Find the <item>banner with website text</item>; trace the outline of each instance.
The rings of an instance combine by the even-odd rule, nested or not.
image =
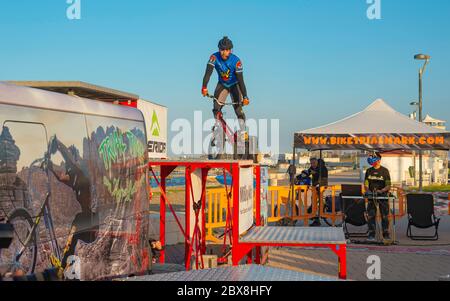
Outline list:
[[[320,134],[308,134],[296,133],[294,137],[294,146],[301,149],[314,150],[386,150],[450,150],[450,133],[424,134]]]

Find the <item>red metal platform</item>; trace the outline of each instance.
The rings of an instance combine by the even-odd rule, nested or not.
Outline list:
[[[161,191],[160,204],[160,240],[163,246],[165,245],[166,213],[166,205],[168,205],[185,237],[185,266],[188,271],[191,267],[191,258],[194,251],[198,269],[199,263],[198,257],[204,255],[206,251],[206,239],[205,222],[199,221],[205,221],[206,195],[206,180],[210,169],[223,169],[231,175],[232,181],[232,202],[231,243],[232,264],[236,266],[247,256],[247,263],[256,262],[258,265],[261,261],[261,246],[294,246],[317,247],[328,247],[335,252],[339,260],[339,278],[346,279],[346,242],[342,228],[319,228],[321,229],[293,227],[261,227],[260,201],[261,187],[260,166],[250,161],[221,161],[207,160],[199,161],[195,160],[179,161],[167,161],[150,161],[149,165],[151,174],[158,182],[157,177],[153,169],[155,167],[160,167],[160,187]],[[242,236],[239,233],[239,197],[240,168],[247,168],[252,166],[256,180],[255,197],[255,226]],[[166,195],[166,178],[178,167],[185,168],[186,183],[185,188],[185,223],[183,228]],[[201,234],[200,243],[194,244],[197,234],[191,235],[191,208],[195,203],[192,199],[192,174],[200,169],[201,171],[202,185],[201,204],[196,215],[197,226]],[[160,259],[161,264],[165,262],[165,253],[163,249]]]

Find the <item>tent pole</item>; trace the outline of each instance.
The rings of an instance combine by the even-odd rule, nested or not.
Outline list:
[[[294,180],[291,180],[290,187],[290,194],[291,198],[290,199],[292,211],[291,212],[292,214],[290,215],[293,215],[294,209],[294,200],[295,186],[294,188],[295,182],[295,176],[297,175],[294,175]],[[294,142],[293,151],[293,159],[292,163],[295,167],[296,165],[296,149],[295,144]]]
[[[422,95],[422,77],[423,71],[424,70],[420,69],[419,74],[419,122],[422,122]],[[422,150],[419,150],[419,191],[422,192],[423,184],[423,179],[422,170],[423,166],[422,165],[423,163]]]

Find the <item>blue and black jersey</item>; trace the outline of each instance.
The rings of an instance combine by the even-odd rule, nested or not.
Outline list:
[[[231,54],[227,60],[223,60],[219,51],[210,56],[205,74],[203,81],[203,87],[207,87],[210,77],[214,69],[217,71],[219,79],[219,83],[223,85],[226,88],[230,88],[237,84],[238,84],[241,92],[244,98],[247,98],[247,93],[243,77],[243,68],[241,60],[235,54]]]
[[[213,66],[217,72],[219,77],[219,82],[223,84],[224,86],[228,88],[238,83],[238,79],[236,75],[238,73],[242,73],[243,69],[241,61],[236,55],[232,54],[229,57],[226,61],[223,60],[219,52],[212,54],[207,65]]]

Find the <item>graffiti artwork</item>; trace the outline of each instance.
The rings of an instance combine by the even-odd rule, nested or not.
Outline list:
[[[40,117],[47,122],[5,122],[0,134],[0,219],[13,223],[16,235],[10,247],[0,251],[0,264],[12,273],[31,274],[55,267],[60,277],[83,280],[106,279],[121,275],[142,273],[149,269],[150,260],[147,248],[148,207],[147,188],[147,153],[145,132],[143,123],[119,121],[110,118],[86,116],[87,126],[93,130],[89,136],[71,134],[69,129],[76,124],[81,128],[86,125],[83,115],[53,112],[50,119],[42,110],[36,109],[36,119]],[[57,130],[53,130],[51,119],[58,120]],[[0,120],[5,120],[2,115],[6,110],[1,109]],[[55,118],[56,114],[61,114],[60,118]]]

